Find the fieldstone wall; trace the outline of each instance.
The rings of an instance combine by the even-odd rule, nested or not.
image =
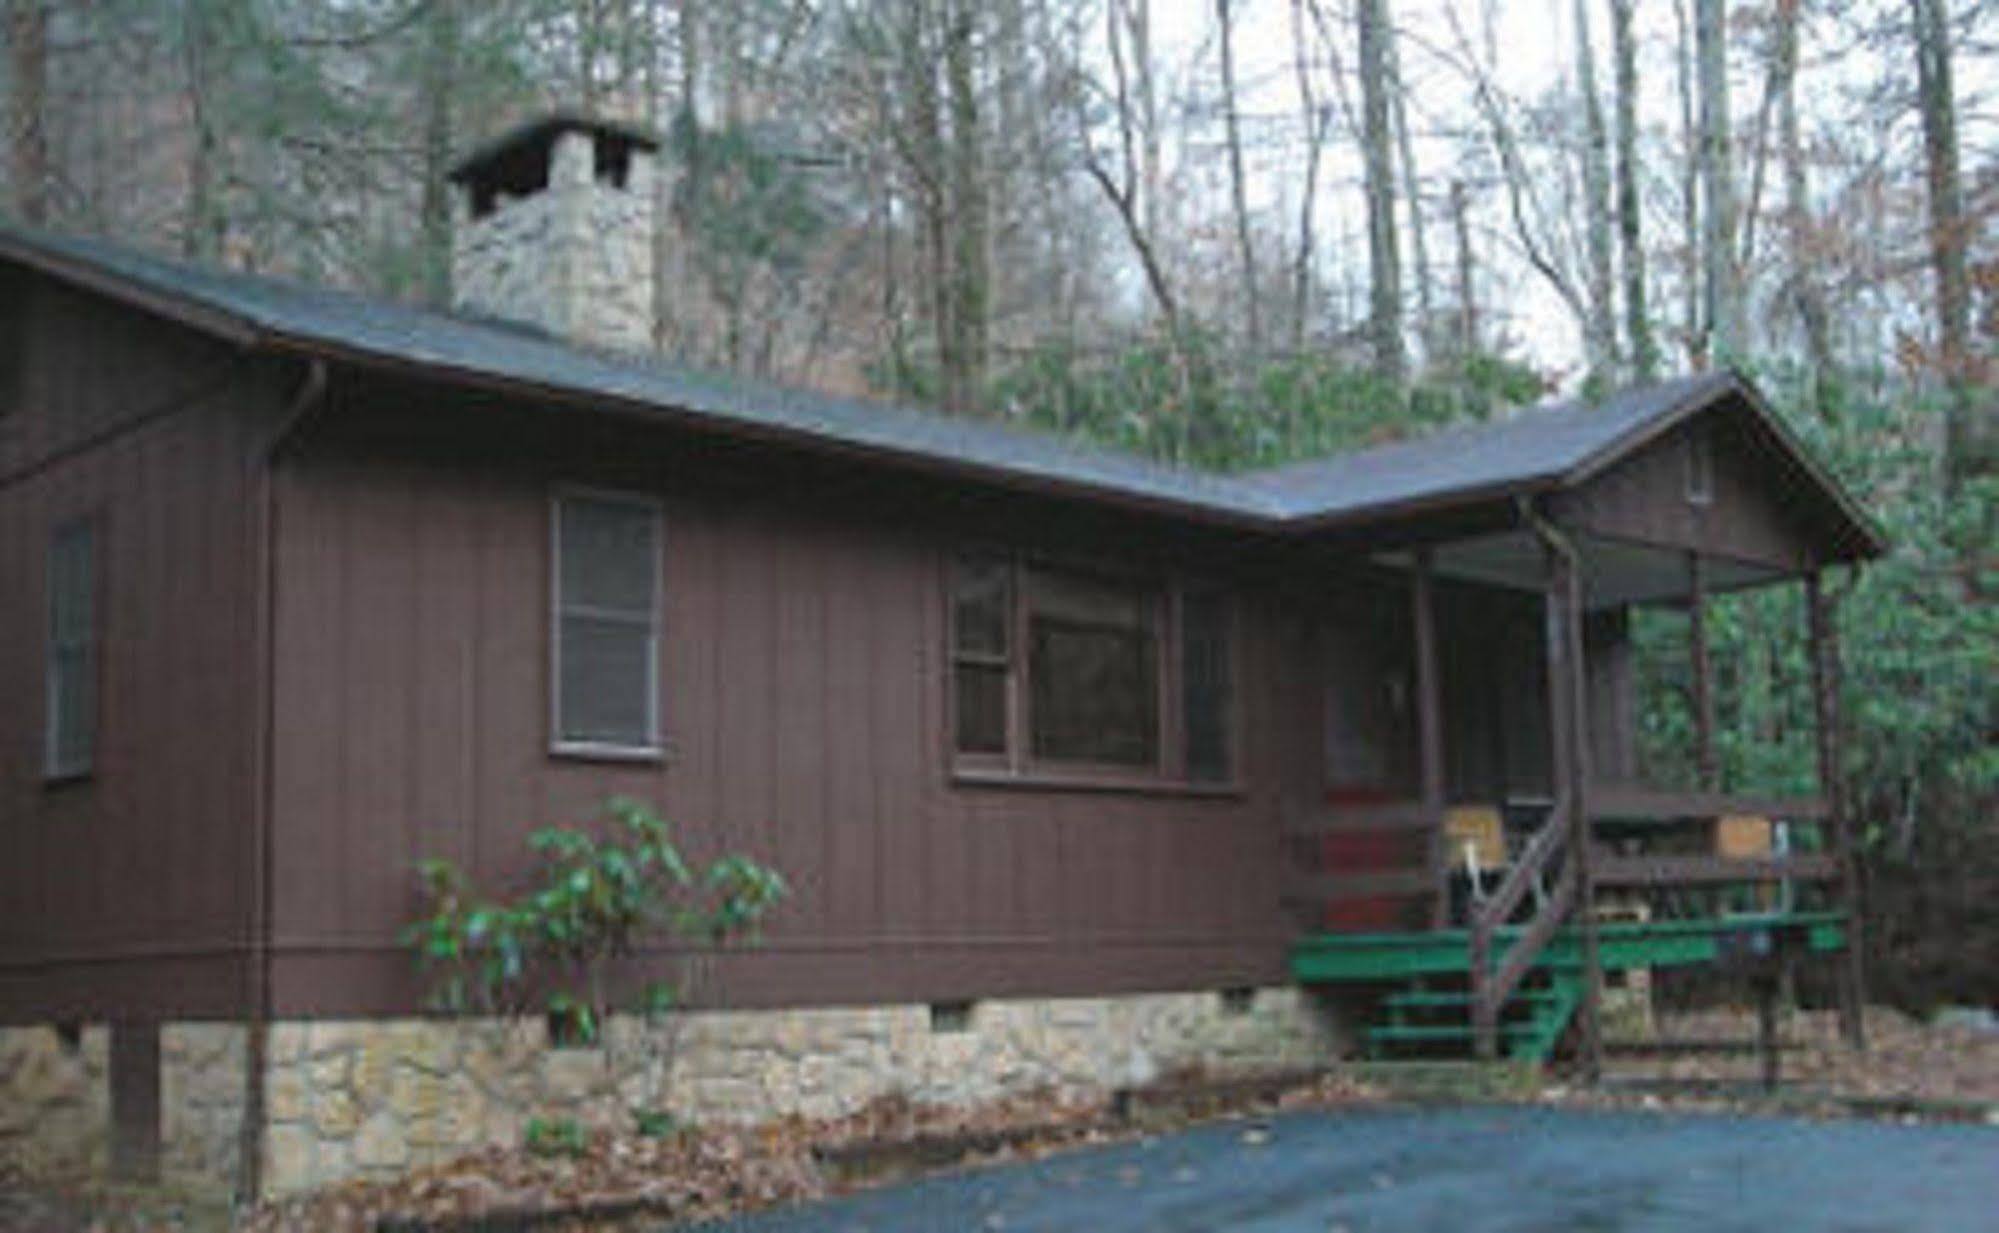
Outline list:
[[[1308,995],[1288,988],[1260,990],[1248,1006],[1230,1008],[1214,993],[979,1003],[962,1030],[935,1030],[926,1005],[692,1014],[668,1031],[628,1017],[612,1020],[601,1048],[551,1048],[540,1023],[441,1021],[291,1023],[272,1026],[265,1184],[279,1194],[351,1177],[381,1177],[493,1143],[518,1143],[529,1117],[572,1118],[593,1127],[630,1127],[635,1109],[667,1111],[686,1121],[755,1121],[789,1113],[833,1117],[895,1092],[925,1102],[970,1104],[1047,1086],[1082,1095],[1146,1081],[1183,1066],[1223,1073],[1315,1064],[1334,1056],[1340,1043],[1331,1013]]]
[[[109,1029],[97,1025],[84,1029],[76,1046],[67,1045],[48,1027],[0,1029],[0,1161],[32,1178],[101,1177],[109,1168],[111,1133],[108,1069]],[[227,1189],[237,1178],[245,1077],[245,1028],[234,1024],[178,1023],[161,1028],[161,1176],[168,1181],[193,1187]]]
[[[644,351],[652,349],[655,315],[653,238],[656,158],[634,149],[623,186],[597,179],[592,140],[583,133],[564,133],[554,142],[547,188],[521,198],[500,198],[492,212],[475,220],[461,192],[454,234],[454,293],[461,309],[536,326],[560,338],[609,350]]]
[[[87,1028],[75,1047],[63,1043],[52,1028],[0,1028],[0,1161],[31,1178],[83,1176],[102,1172],[109,1162],[108,1029]]]

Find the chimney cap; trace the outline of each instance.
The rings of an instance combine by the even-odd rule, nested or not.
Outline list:
[[[570,133],[588,134],[595,142],[600,166],[614,161],[622,164],[633,150],[652,153],[661,147],[658,137],[639,125],[592,116],[580,111],[560,110],[543,113],[518,124],[472,150],[451,168],[447,178],[484,196],[496,190],[518,196],[545,186],[552,149],[558,137]]]

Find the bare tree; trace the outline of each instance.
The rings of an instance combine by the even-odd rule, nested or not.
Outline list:
[[[1695,0],[1696,55],[1698,66],[1700,131],[1700,177],[1704,192],[1702,249],[1705,299],[1701,333],[1704,357],[1730,362],[1740,356],[1744,340],[1739,272],[1737,264],[1737,204],[1735,199],[1727,58],[1727,0]]]
[[[1640,383],[1655,378],[1659,356],[1650,320],[1639,181],[1637,107],[1638,86],[1632,0],[1611,0],[1615,89],[1616,209],[1623,278],[1625,330],[1633,374]]]
[[[952,337],[942,349],[948,405],[965,411],[978,405],[986,371],[991,293],[988,241],[989,192],[976,66],[981,6],[978,0],[947,0],[944,57],[950,128],[950,228],[952,235],[948,274],[950,306],[946,325]]]
[[[423,129],[422,174],[420,217],[424,298],[433,305],[449,305],[452,299],[452,213],[448,173],[458,145],[454,103],[459,71],[459,23],[458,0],[429,0],[424,16],[422,74],[420,100]]]
[[[14,208],[29,222],[40,224],[47,220],[50,167],[47,122],[47,83],[48,11],[43,0],[10,0],[7,17],[9,83],[8,136],[11,149],[10,178],[14,187]]]
[[[1235,70],[1233,0],[1216,0],[1224,122],[1230,174],[1231,199],[1239,261],[1249,349],[1254,352],[1261,348],[1262,336],[1256,266],[1247,201]]]
[[[1952,394],[1946,436],[1946,470],[1953,484],[1983,469],[1978,454],[1986,443],[1975,417],[1982,413],[1971,388],[1970,299],[1966,250],[1968,234],[1960,172],[1957,127],[1957,104],[1952,74],[1952,39],[1947,0],[1910,0],[1917,74],[1917,101],[1922,124],[1928,207],[1928,235],[1940,364]]]
[[[1294,74],[1306,144],[1306,160],[1299,207],[1297,244],[1293,262],[1290,340],[1293,349],[1302,349],[1314,295],[1314,265],[1316,258],[1316,220],[1320,174],[1325,138],[1330,126],[1331,110],[1320,102],[1313,80],[1312,65],[1313,39],[1307,29],[1306,6],[1313,0],[1291,0],[1290,8]]]
[[[1416,337],[1426,348],[1431,345],[1435,308],[1415,145],[1408,116],[1408,86],[1403,73],[1401,50],[1402,39],[1399,32],[1391,31],[1389,47],[1389,69],[1392,86],[1392,116],[1397,142],[1397,154],[1407,214],[1419,325]]]
[[[1693,21],[1688,10],[1688,0],[1672,0],[1677,27],[1675,68],[1684,172],[1680,179],[1681,340],[1691,362],[1697,366],[1705,362],[1707,347],[1702,319],[1705,300],[1701,208],[1701,130],[1696,104]]]
[[[1114,166],[1098,149],[1083,95],[1077,95],[1077,125],[1084,170],[1108,200],[1141,267],[1149,293],[1177,352],[1184,358],[1184,331],[1179,297],[1160,253],[1159,139],[1156,130],[1156,107],[1149,39],[1149,8],[1147,0],[1112,0],[1106,10],[1107,47],[1113,76],[1109,92],[1117,145]]]
[[[1778,118],[1785,190],[1785,242],[1787,265],[1785,284],[1797,313],[1817,393],[1815,397],[1823,408],[1823,382],[1833,365],[1828,308],[1818,268],[1819,256],[1812,245],[1812,209],[1796,95],[1801,0],[1779,0],[1777,7],[1778,24],[1774,52],[1779,64]]]
[[[1393,37],[1387,0],[1359,0],[1357,7],[1360,74],[1363,99],[1363,155],[1369,250],[1370,305],[1369,328],[1376,371],[1388,380],[1400,382],[1408,370],[1402,332],[1403,307],[1395,209],[1395,191],[1392,155],[1390,42]]]
[[[1575,22],[1577,83],[1581,104],[1584,132],[1582,156],[1586,253],[1586,283],[1589,307],[1585,330],[1589,367],[1599,381],[1613,376],[1619,364],[1615,310],[1608,137],[1596,80],[1595,57],[1589,17],[1589,0],[1575,0],[1573,8]]]
[[[1482,347],[1476,298],[1476,255],[1472,247],[1466,187],[1462,180],[1453,180],[1450,186],[1449,203],[1456,248],[1457,317],[1456,342],[1461,355],[1471,355]]]

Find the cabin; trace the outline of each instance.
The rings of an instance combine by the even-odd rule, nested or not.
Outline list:
[[[843,1112],[884,1093],[970,1102],[1036,1085],[1112,1088],[1178,1069],[1300,1066],[1362,1052],[1598,1057],[1598,991],[1630,971],[1723,961],[1745,939],[1830,961],[1855,1030],[1860,982],[1850,839],[1837,791],[1836,638],[1823,578],[1883,552],[1882,537],[1741,376],[1722,371],[1274,470],[1223,476],[1161,466],[998,426],[703,374],[641,354],[660,296],[649,254],[656,146],[642,131],[561,114],[510,132],[460,166],[455,313],[174,263],[109,242],[0,229],[0,812],[0,1151],[25,1168],[173,1175],[266,1194],[394,1170],[514,1134],[535,1113],[619,1118],[665,1064],[676,1110],[702,1118]],[[653,802],[695,852],[747,851],[783,872],[794,888],[762,943],[718,960],[673,1055],[548,1047],[527,1027],[432,1018],[401,930],[422,906],[415,862],[445,856],[494,883],[525,869],[532,828],[590,817],[616,795]],[[1703,606],[1716,593],[1772,585],[1808,594],[1824,787],[1806,799],[1740,799],[1716,780]],[[1630,615],[1649,604],[1690,620],[1699,783],[1639,782]]]

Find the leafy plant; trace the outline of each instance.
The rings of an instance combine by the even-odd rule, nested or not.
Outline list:
[[[781,874],[742,854],[725,855],[699,870],[689,863],[659,816],[640,802],[618,797],[607,804],[607,823],[593,830],[564,826],[537,829],[528,841],[536,860],[532,881],[508,900],[480,894],[463,871],[449,861],[425,860],[418,865],[428,909],[400,935],[428,978],[431,1007],[441,1012],[525,1016],[539,1009],[563,1043],[596,1044],[613,1010],[627,1009],[655,1023],[683,1007],[695,955],[758,937],[762,921],[789,891]],[[683,960],[678,980],[649,982],[624,1006],[613,1005],[610,970],[655,943],[672,950]]]
[[[657,1139],[672,1136],[680,1130],[680,1123],[672,1113],[660,1110],[640,1109],[634,1111],[635,1129],[639,1137]]]
[[[588,1131],[574,1118],[552,1118],[534,1117],[527,1122],[524,1137],[524,1145],[531,1154],[548,1157],[579,1158],[587,1152],[589,1141]]]

